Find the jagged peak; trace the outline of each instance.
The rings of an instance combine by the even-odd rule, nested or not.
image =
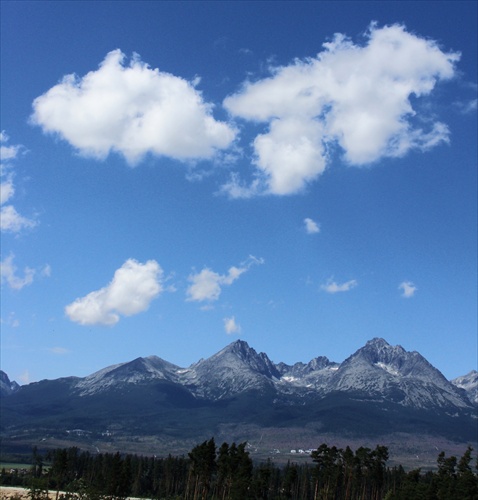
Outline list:
[[[366,346],[368,345],[384,347],[390,346],[390,344],[384,339],[380,337],[374,337],[374,338],[366,342]]]
[[[191,368],[197,368],[203,365],[208,365],[213,364],[224,358],[223,362],[230,363],[230,361],[226,361],[232,356],[253,371],[261,373],[269,376],[276,377],[280,376],[274,363],[268,358],[267,354],[262,352],[258,353],[255,349],[251,348],[247,342],[242,340],[236,340],[211,357],[204,360],[191,366]]]
[[[402,352],[406,352],[404,348],[400,345],[393,346],[390,344],[384,339],[380,337],[376,337],[368,341],[364,347],[370,347],[374,348],[378,350],[393,350]]]
[[[455,380],[465,378],[470,378],[478,376],[478,371],[473,369],[474,370],[472,370],[466,374],[462,376],[460,376],[453,380]]]
[[[15,381],[11,381],[8,376],[4,371],[0,370],[0,396],[9,395],[17,391],[20,387],[20,385]]]
[[[238,339],[230,344],[224,348],[224,351],[230,351],[238,353],[252,352],[256,353],[256,351],[252,348],[251,348],[247,342],[240,339]]]

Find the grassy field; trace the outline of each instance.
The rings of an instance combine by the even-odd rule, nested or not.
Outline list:
[[[27,469],[27,470],[31,468],[31,464],[27,463],[4,462],[0,462],[0,470],[4,468],[7,469]]]

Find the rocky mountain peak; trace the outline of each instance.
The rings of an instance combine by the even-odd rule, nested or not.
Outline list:
[[[20,387],[15,381],[11,381],[6,373],[0,370],[0,397],[10,395],[17,391]]]
[[[478,372],[475,370],[473,370],[467,374],[463,376],[457,377],[450,382],[457,387],[465,391],[469,400],[476,405],[478,405]]]
[[[421,408],[433,406],[444,407],[448,406],[465,407],[469,405],[458,389],[445,378],[442,373],[430,364],[422,355],[415,351],[409,352],[400,346],[392,346],[383,339],[379,338],[374,338],[344,361],[331,379],[330,386],[339,391],[353,391],[389,397],[394,401],[406,406]]]
[[[156,356],[150,356],[146,358],[139,357],[129,362],[114,365],[98,371],[80,380],[76,385],[76,387],[82,395],[98,393],[127,384],[147,382],[153,380],[170,380],[174,379],[179,367]]]

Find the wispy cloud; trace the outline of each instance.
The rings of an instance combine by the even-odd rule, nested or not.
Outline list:
[[[3,164],[4,162],[16,159],[17,156],[21,149],[21,145],[7,145],[9,138],[5,131],[0,131],[0,160]]]
[[[308,234],[315,234],[320,232],[320,228],[319,224],[312,219],[310,218],[306,218],[304,219],[305,229]]]
[[[336,144],[341,147],[346,163],[359,166],[372,163],[384,157],[401,157],[413,149],[426,150],[449,140],[449,131],[446,125],[429,117],[423,117],[413,107],[409,97],[417,98],[430,94],[438,81],[453,78],[460,53],[444,53],[436,42],[408,33],[403,25],[393,25],[380,28],[373,23],[367,33],[365,45],[355,44],[343,34],[336,34],[332,41],[323,44],[324,49],[317,57],[295,61],[287,66],[271,68],[271,76],[261,80],[245,83],[240,91],[226,98],[223,104],[232,115],[246,120],[265,124],[265,132],[257,135],[253,143],[255,158],[255,188],[249,191],[235,175],[223,189],[232,197],[248,197],[255,193],[284,195],[298,192],[323,173],[329,161],[328,151]],[[427,120],[431,124],[427,130],[421,127]]]
[[[121,316],[131,316],[147,310],[152,300],[158,296],[163,289],[162,284],[163,271],[155,260],[150,260],[143,264],[133,259],[128,259],[120,268],[115,271],[112,281],[106,286],[83,297],[76,300],[65,307],[65,313],[71,320],[82,325],[115,325],[119,320]]]
[[[202,95],[195,87],[201,79],[197,78],[191,82],[158,69],[152,69],[135,54],[127,66],[125,62],[125,55],[118,49],[107,54],[97,70],[80,77],[68,75],[58,84],[34,100],[32,122],[42,127],[44,132],[57,134],[68,142],[82,154],[103,160],[112,152],[121,153],[130,164],[136,164],[148,153],[184,160],[214,157],[215,152],[229,147],[236,136],[236,130],[225,122],[215,120],[213,116],[213,105],[204,101]]]
[[[19,214],[15,207],[10,203],[15,193],[13,168],[13,163],[22,149],[22,145],[6,145],[10,138],[3,130],[0,134],[0,174],[1,178],[0,191],[0,202],[1,206],[0,213],[0,228],[2,232],[6,232],[17,233],[24,229],[36,226],[37,222]]]
[[[476,112],[478,108],[478,99],[473,99],[468,101],[458,102],[455,103],[456,108],[463,114],[467,114],[476,113]]]
[[[15,255],[11,254],[7,257],[1,261],[1,284],[7,283],[9,287],[16,290],[20,290],[24,287],[32,284],[35,274],[35,270],[29,267],[25,267],[23,271],[23,277],[20,277],[17,273],[17,267],[13,264],[14,256]]]
[[[224,324],[225,332],[229,335],[242,332],[241,331],[241,327],[236,321],[234,316],[226,318],[224,318]]]
[[[224,286],[229,286],[254,265],[263,264],[264,260],[251,256],[238,267],[234,266],[230,267],[226,274],[220,274],[208,268],[204,268],[200,273],[191,274],[188,279],[191,284],[187,290],[187,300],[199,302],[208,301],[212,302],[218,300]]]
[[[24,287],[32,284],[36,276],[45,277],[51,277],[51,268],[48,264],[40,268],[35,269],[27,266],[23,270],[23,277],[18,275],[18,270],[13,261],[15,257],[13,253],[11,253],[0,263],[1,275],[1,281],[2,285],[5,283],[11,288],[15,290],[20,290]]]
[[[333,294],[340,292],[345,292],[349,291],[358,285],[357,280],[351,280],[340,284],[336,282],[331,278],[330,278],[325,285],[321,285],[321,289],[328,293]]]
[[[404,281],[399,285],[398,289],[402,291],[402,297],[406,298],[410,298],[413,297],[418,289],[412,282],[408,281]]]
[[[0,318],[0,322],[1,324],[5,324],[12,328],[16,328],[20,326],[20,322],[16,317],[14,312],[10,312],[6,320],[2,318]]]

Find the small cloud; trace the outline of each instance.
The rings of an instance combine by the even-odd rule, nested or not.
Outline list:
[[[463,102],[455,103],[462,114],[469,114],[474,113],[477,111],[478,107],[478,99],[473,99],[466,102]]]
[[[51,275],[51,266],[48,264],[46,264],[40,271],[41,276],[44,277],[50,277]]]
[[[2,205],[9,201],[13,196],[15,191],[12,180],[11,176],[9,176],[5,181],[0,184],[0,204]]]
[[[219,193],[227,196],[231,199],[248,199],[258,195],[263,194],[264,190],[259,179],[252,181],[250,185],[246,185],[243,181],[242,182],[236,172],[231,173],[229,181],[222,185],[219,191]]]
[[[15,208],[11,204],[6,206],[2,206],[0,212],[0,227],[2,232],[8,232],[17,233],[21,231],[22,229],[35,227],[38,223],[36,221],[29,219],[19,214]]]
[[[21,145],[14,145],[8,146],[5,144],[9,141],[9,137],[4,130],[0,134],[0,161],[2,164],[6,161],[10,161],[16,159],[17,155],[21,151],[22,147]]]
[[[11,171],[13,167],[11,162],[17,158],[18,153],[23,147],[19,145],[7,146],[4,144],[10,139],[4,131],[0,133],[0,166],[1,183],[0,186],[0,231],[7,232],[17,233],[26,228],[31,228],[37,225],[36,221],[27,218],[18,213],[18,212],[12,204],[7,204],[14,197],[15,191],[13,180],[13,175]]]
[[[332,278],[328,280],[326,284],[321,286],[321,289],[328,293],[333,294],[340,292],[346,292],[357,286],[358,282],[355,280],[351,280],[341,284],[336,283]]]
[[[12,253],[0,263],[1,273],[1,283],[7,283],[9,287],[16,290],[20,290],[24,287],[32,284],[35,277],[39,275],[42,277],[49,277],[51,273],[51,269],[48,264],[39,270],[28,267],[25,267],[23,271],[24,276],[22,277],[18,276],[16,267],[13,262],[15,257]]]
[[[241,331],[241,327],[236,321],[234,316],[228,318],[224,318],[224,324],[225,332],[229,335],[242,332]]]
[[[14,256],[12,253],[1,262],[1,283],[7,283],[10,288],[17,290],[21,290],[23,287],[31,285],[33,281],[35,273],[34,269],[27,267],[25,267],[23,272],[25,276],[21,277],[17,275],[17,267],[13,264]]]
[[[188,279],[191,283],[187,290],[187,300],[199,302],[206,301],[217,301],[222,291],[222,287],[231,285],[235,281],[244,273],[249,270],[251,266],[256,265],[263,264],[264,260],[249,255],[249,258],[238,267],[233,266],[228,270],[227,274],[222,275],[207,268],[195,274],[191,274]]]
[[[401,296],[404,298],[412,298],[418,289],[412,282],[408,281],[404,281],[399,285],[398,289],[403,291]]]
[[[320,227],[318,223],[313,220],[309,218],[305,218],[304,221],[306,232],[309,234],[315,234],[320,232]]]
[[[150,302],[163,291],[162,282],[163,271],[156,261],[150,260],[143,264],[133,259],[128,259],[114,274],[112,281],[106,286],[83,297],[76,300],[65,307],[65,312],[69,319],[82,325],[114,325],[119,321],[120,315],[127,316],[135,315],[148,309]]]

